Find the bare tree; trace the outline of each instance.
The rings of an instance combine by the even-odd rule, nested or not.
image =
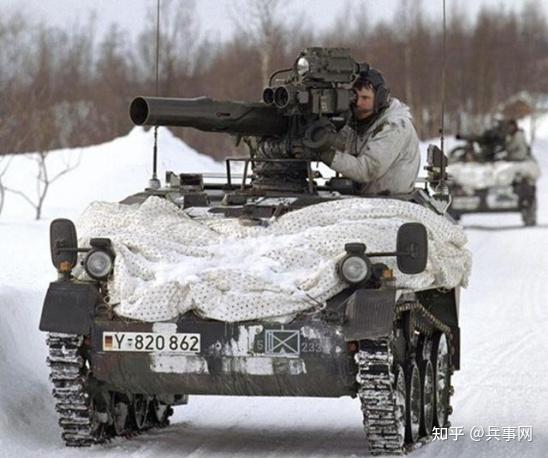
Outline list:
[[[130,126],[129,118],[127,114],[127,108],[131,94],[135,95],[140,92],[135,83],[135,79],[132,75],[137,73],[132,57],[131,49],[128,49],[128,40],[126,36],[117,26],[112,25],[99,44],[95,66],[95,79],[89,90],[90,99],[93,108],[90,126],[87,128],[93,131],[94,138],[110,139],[123,134],[127,132]]]
[[[46,106],[41,109],[26,110],[23,118],[25,123],[30,126],[32,135],[28,144],[38,152],[25,156],[35,162],[36,166],[35,192],[31,193],[12,187],[4,186],[5,191],[21,197],[35,209],[35,219],[40,220],[45,199],[52,184],[62,176],[75,169],[80,164],[80,154],[76,155],[73,151],[69,151],[64,157],[62,166],[53,174],[51,173],[48,158],[55,145],[63,142],[63,127],[66,123],[66,115],[59,110],[61,104],[52,102],[53,96],[48,82],[50,74],[46,73],[44,77],[46,81],[38,80],[39,86],[35,93],[28,94],[30,106],[35,107]]]
[[[29,24],[21,15],[15,14],[4,18],[0,17],[0,94],[3,94],[0,98],[0,154],[19,152],[21,147],[28,135],[28,131],[22,130],[23,124],[22,119],[28,108],[20,94],[22,86],[29,82],[29,76],[25,65],[32,50],[32,41],[28,32]]]
[[[13,156],[0,156],[0,214],[1,214],[4,206],[5,200],[5,194],[6,190],[3,182],[3,178],[6,173],[13,158]]]
[[[409,105],[413,105],[413,100],[412,79],[407,76],[411,74],[411,62],[412,54],[410,43],[410,39],[412,32],[412,16],[415,5],[411,5],[408,0],[400,0],[400,4],[396,19],[401,25],[399,38],[403,55],[403,72],[405,84],[404,99]]]
[[[161,95],[175,94],[181,90],[181,86],[195,74],[203,63],[201,54],[206,52],[201,45],[200,28],[196,18],[194,0],[179,2],[171,0],[165,0],[161,2],[159,40],[159,87]],[[149,93],[154,90],[156,71],[156,33],[157,15],[156,8],[151,8],[148,12],[148,20],[145,28],[138,38],[138,52],[137,57],[139,66]]]
[[[50,152],[45,151],[30,154],[30,159],[35,161],[37,167],[36,186],[34,195],[24,191],[4,186],[4,190],[19,196],[23,198],[26,202],[32,206],[35,211],[35,219],[38,220],[41,218],[42,214],[43,205],[51,185],[61,177],[73,170],[80,164],[81,155],[76,156],[72,153],[65,158],[62,168],[53,175],[50,174],[49,165],[47,161]]]
[[[247,36],[257,47],[259,51],[261,80],[263,87],[268,85],[268,78],[273,69],[277,54],[283,54],[285,43],[285,27],[281,19],[282,15],[282,10],[285,5],[285,0],[247,0],[245,3],[233,4],[237,8],[238,13],[232,15],[234,21],[239,29],[246,32]]]
[[[345,15],[337,18],[329,30],[316,30],[304,16],[288,18],[289,2],[285,0],[235,0],[232,5],[235,34],[223,42],[214,43],[202,38],[196,13],[196,1],[162,0],[160,48],[159,90],[161,96],[188,97],[206,95],[222,100],[258,100],[269,75],[275,70],[289,66],[300,49],[313,45],[349,47],[357,60],[366,61],[383,72],[393,94],[411,105],[421,138],[435,135],[439,126],[441,45],[442,30],[438,16],[432,19],[423,14],[420,1],[400,0],[398,11],[391,20],[373,24],[369,22],[369,2],[346,1]],[[136,94],[152,95],[155,91],[156,57],[156,9],[152,3],[147,25],[134,43],[115,27],[95,44],[93,19],[74,29],[46,27],[20,15],[0,15],[0,154],[50,150],[56,148],[99,143],[127,133],[130,126],[126,106]],[[532,93],[548,93],[548,22],[538,0],[527,0],[519,11],[484,7],[474,22],[456,1],[448,14],[446,112],[453,120],[464,117],[485,118],[505,99],[524,89]],[[202,152],[220,158],[235,152],[231,139],[223,135],[209,135],[190,129],[175,128],[174,133]]]

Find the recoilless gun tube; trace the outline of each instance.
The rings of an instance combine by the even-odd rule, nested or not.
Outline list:
[[[192,98],[175,98],[137,97],[130,103],[130,116],[135,125],[151,125],[189,127],[208,132],[222,132],[233,134],[251,136],[281,136],[287,132],[288,124],[288,119],[284,116],[274,107],[259,103],[253,103],[218,101],[212,100],[206,97]]]

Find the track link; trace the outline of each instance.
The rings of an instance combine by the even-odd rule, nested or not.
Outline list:
[[[83,337],[78,335],[58,334],[50,333],[47,339],[49,354],[47,361],[50,368],[50,379],[53,385],[53,395],[56,401],[56,409],[59,415],[59,424],[62,430],[62,437],[67,446],[88,446],[106,440],[105,434],[101,434],[100,420],[107,420],[103,418],[95,418],[98,413],[94,411],[89,394],[85,385],[87,377],[84,358],[80,355]]]
[[[67,446],[74,447],[82,447],[105,442],[116,435],[112,426],[113,414],[108,411],[108,402],[103,402],[104,406],[102,410],[98,410],[90,391],[89,385],[91,381],[90,371],[83,353],[84,337],[77,335],[50,333],[47,338],[49,353],[47,360],[50,370],[50,379],[53,385],[52,393],[55,400],[55,408],[59,415],[59,424],[62,430],[62,438]],[[137,429],[134,424],[124,432],[124,437],[129,437],[154,427],[164,427],[169,425],[169,417],[173,411],[171,406],[167,406],[165,418],[161,421],[152,418],[150,411],[147,415],[147,421],[143,428]]]
[[[431,441],[431,435],[422,436],[414,443],[405,443],[405,408],[402,409],[395,385],[396,381],[394,358],[391,347],[391,337],[374,340],[362,340],[358,351],[354,356],[358,369],[356,378],[359,386],[357,394],[360,400],[364,419],[364,426],[371,455],[403,455]],[[435,317],[419,303],[413,303],[398,307],[396,311],[397,315],[410,310],[419,313],[432,324],[433,328],[446,334],[448,339],[451,339],[451,332],[449,327]]]
[[[361,341],[360,349],[354,357],[359,369],[357,379],[360,386],[358,392],[364,416],[364,424],[370,451],[374,455],[400,455],[404,453],[403,447],[405,431],[401,426],[402,422],[402,413],[397,405],[395,391],[393,386],[395,377],[392,371],[393,357],[390,351],[390,344],[388,340],[378,340],[374,341]]]

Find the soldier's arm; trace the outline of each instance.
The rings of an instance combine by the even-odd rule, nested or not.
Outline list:
[[[527,150],[529,146],[526,139],[525,134],[522,130],[518,130],[518,139],[521,146],[524,150]]]
[[[408,128],[407,124],[409,121],[401,120],[393,122],[387,122],[382,125],[382,128],[373,133],[366,143],[359,145],[358,155],[354,156],[345,152],[337,151],[334,156],[330,166],[336,171],[349,178],[357,182],[364,183],[375,180],[383,176],[398,157],[406,140]]]
[[[508,156],[510,160],[523,160],[527,158],[529,152],[527,143],[525,137],[524,133],[522,131],[518,131],[515,135],[513,139],[507,146],[507,150]]]

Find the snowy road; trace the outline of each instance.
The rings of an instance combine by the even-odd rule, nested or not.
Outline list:
[[[37,329],[43,295],[53,274],[48,257],[48,222],[22,222],[0,218],[0,456],[112,457],[204,456],[332,457],[367,456],[358,401],[350,399],[190,397],[190,405],[176,408],[172,426],[126,440],[118,439],[106,445],[77,450],[64,448],[61,442],[47,378],[44,337]],[[471,282],[461,297],[462,369],[455,374],[452,425],[462,428],[465,435],[457,440],[437,441],[413,453],[417,457],[544,457],[548,448],[548,309],[548,256],[543,256],[548,249],[548,158],[542,158],[542,151],[548,152],[548,141],[537,142],[537,152],[545,175],[539,182],[539,227],[524,229],[518,215],[472,216],[463,218],[474,260]],[[532,426],[533,440],[502,439],[503,427],[507,435],[523,426]],[[479,427],[492,428],[492,438],[473,441],[468,434]]]

